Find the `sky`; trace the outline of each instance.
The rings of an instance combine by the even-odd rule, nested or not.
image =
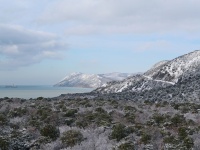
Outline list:
[[[156,63],[163,60],[169,60],[192,51],[200,49],[200,17],[199,0],[153,0],[149,1],[145,0],[52,0],[0,0],[0,85],[8,85],[12,84],[21,85],[52,85],[58,82],[68,74],[74,72],[79,72],[91,74],[117,72],[130,73],[143,72],[147,70]]]

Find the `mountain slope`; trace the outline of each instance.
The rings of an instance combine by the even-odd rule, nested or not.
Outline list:
[[[107,86],[101,87],[95,90],[94,92],[97,93],[111,93],[128,92],[149,91],[147,90],[158,89],[164,87],[172,86],[174,85],[180,80],[186,79],[192,75],[200,71],[200,51],[196,50],[196,51],[192,52],[176,58],[170,61],[164,61],[160,62],[155,65],[149,70],[143,74],[141,75],[133,76],[122,81],[114,82],[110,82]]]
[[[122,73],[117,73],[99,74],[89,74],[77,73],[73,73],[69,75],[65,77],[65,78],[55,85],[55,86],[68,87],[75,87],[92,88],[96,88],[104,85],[105,87],[107,82],[115,81],[119,81],[124,79],[134,74]]]
[[[192,52],[176,58],[170,61],[169,61],[158,67],[152,71],[152,69],[143,74],[146,76],[148,76],[154,79],[167,81],[176,83],[180,77],[184,75],[185,74],[190,74],[194,72],[199,68],[200,62],[200,51],[198,50]]]

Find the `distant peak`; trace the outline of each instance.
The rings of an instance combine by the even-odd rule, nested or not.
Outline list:
[[[74,72],[69,74],[70,75],[77,75],[82,74],[84,73],[78,72]]]

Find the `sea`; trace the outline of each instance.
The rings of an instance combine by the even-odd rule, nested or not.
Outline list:
[[[4,85],[0,86],[0,98],[8,97],[11,98],[22,98],[27,99],[41,97],[49,98],[56,97],[62,94],[75,93],[84,93],[92,91],[94,89],[88,88],[84,88],[66,87],[56,87],[48,85],[25,85],[9,86],[2,86]]]

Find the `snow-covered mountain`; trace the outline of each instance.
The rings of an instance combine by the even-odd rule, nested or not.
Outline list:
[[[186,79],[192,75],[196,74],[200,69],[200,50],[197,50],[192,52],[176,58],[172,60],[168,61],[163,61],[156,64],[149,70],[143,74],[133,76],[128,78],[121,81],[113,82],[108,83],[107,85],[99,88],[94,91],[94,92],[101,93],[111,93],[130,92],[147,91],[153,89],[157,89],[163,87],[172,86],[176,84],[179,80],[183,80],[183,78],[187,78]]]
[[[65,78],[55,85],[55,86],[68,87],[75,87],[92,88],[97,88],[101,86],[106,86],[107,81],[108,82],[115,81],[119,81],[124,79],[133,75],[134,74],[124,73],[118,73],[114,72],[116,73],[100,74],[89,74],[77,73],[73,73],[65,77]]]
[[[192,52],[176,58],[170,61],[167,61],[164,63],[155,68],[151,69],[145,73],[143,74],[146,76],[150,77],[154,79],[166,81],[172,82],[176,83],[179,79],[179,78],[185,74],[190,74],[195,72],[199,69],[200,65],[200,50],[197,50]]]

